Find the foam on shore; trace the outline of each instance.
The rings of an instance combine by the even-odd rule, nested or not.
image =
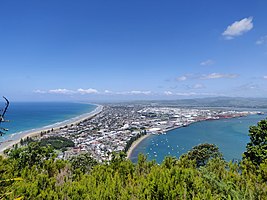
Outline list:
[[[57,130],[67,125],[76,124],[81,122],[85,120],[93,117],[98,114],[102,111],[103,107],[102,105],[96,105],[97,107],[92,112],[86,113],[70,119],[50,125],[35,129],[32,129],[27,131],[19,132],[12,134],[12,137],[16,137],[16,139],[12,140],[12,139],[1,143],[0,146],[0,154],[3,154],[4,150],[5,150],[12,147],[14,145],[19,143],[21,139],[24,139],[28,137],[34,137],[40,135],[41,132],[44,132],[52,129]]]

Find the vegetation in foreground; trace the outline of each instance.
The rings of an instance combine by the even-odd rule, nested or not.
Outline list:
[[[125,153],[114,154],[111,162],[99,164],[89,155],[85,154],[75,157],[68,161],[57,159],[52,146],[43,146],[39,143],[33,142],[27,146],[9,151],[7,158],[0,157],[0,199],[117,199],[211,199],[267,199],[267,120],[262,120],[255,126],[251,127],[249,131],[251,140],[248,144],[242,160],[238,163],[226,162],[223,159],[221,154],[216,146],[211,144],[202,144],[193,148],[191,151],[184,155],[179,159],[172,157],[166,157],[162,164],[158,165],[155,161],[148,161],[144,155],[140,155],[137,164],[125,159]]]

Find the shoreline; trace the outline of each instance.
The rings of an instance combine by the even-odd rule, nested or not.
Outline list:
[[[139,138],[133,142],[129,149],[126,153],[127,154],[126,158],[129,159],[130,159],[131,155],[133,151],[142,141],[150,136],[151,136],[151,134],[148,134],[144,135]]]
[[[3,155],[5,150],[10,148],[14,145],[19,143],[21,139],[25,139],[28,137],[36,137],[40,136],[41,132],[45,132],[50,130],[53,129],[56,131],[57,130],[61,130],[59,129],[72,124],[77,124],[83,121],[91,118],[102,112],[103,108],[103,106],[98,104],[92,104],[97,106],[94,110],[88,113],[85,113],[81,115],[75,117],[64,121],[49,125],[35,129],[30,130],[16,133],[13,134],[17,134],[18,138],[11,140],[10,139],[0,144],[0,155]]]
[[[132,144],[129,149],[126,153],[127,154],[126,158],[129,159],[131,158],[132,153],[137,146],[145,139],[151,135],[152,134],[147,134],[139,138],[135,141]],[[190,126],[192,124],[201,122],[212,121],[226,119],[233,119],[238,117],[231,117],[229,118],[212,119],[199,120],[199,121],[192,122],[185,125],[187,126],[174,126],[169,128],[165,130],[166,134],[167,134],[167,132],[178,129]],[[246,116],[238,116],[241,117],[245,117],[250,116],[248,115]],[[252,115],[256,115],[254,114],[249,114]]]

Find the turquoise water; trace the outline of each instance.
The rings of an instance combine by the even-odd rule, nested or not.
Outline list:
[[[11,102],[8,110],[5,117],[7,120],[11,121],[7,123],[3,123],[0,125],[10,130],[4,136],[0,137],[0,142],[4,142],[4,141],[12,139],[16,139],[16,135],[22,132],[35,129],[62,122],[78,116],[87,113],[92,112],[96,107],[96,105],[88,104],[77,103],[61,102]],[[4,106],[1,104],[1,108]]]
[[[259,120],[265,119],[267,115],[250,115],[250,116],[239,118],[226,119],[210,121],[206,121],[194,123],[189,126],[169,131],[166,135],[152,135],[145,139],[134,149],[130,158],[133,162],[137,162],[137,158],[139,153],[147,154],[149,161],[154,159],[160,164],[163,160],[166,155],[178,157],[190,150],[192,147],[202,143],[212,143],[217,145],[227,161],[234,159],[242,159],[242,153],[246,150],[246,145],[249,141],[248,130],[251,125],[256,125]]]

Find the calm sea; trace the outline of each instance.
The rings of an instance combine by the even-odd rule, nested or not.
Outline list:
[[[202,143],[212,143],[217,145],[227,161],[234,159],[242,159],[242,153],[246,150],[246,145],[249,141],[248,130],[251,125],[256,125],[259,120],[265,119],[267,115],[250,115],[250,116],[239,118],[226,119],[210,121],[206,121],[194,123],[189,126],[169,131],[166,135],[152,135],[141,142],[133,151],[130,159],[134,162],[137,162],[138,154],[142,153],[147,155],[149,161],[155,159],[158,164],[162,162],[165,156],[172,156],[179,157],[183,154],[190,150],[192,147]]]
[[[96,107],[96,105],[88,104],[77,103],[61,102],[11,102],[8,110],[5,117],[7,120],[11,121],[7,123],[3,123],[0,125],[10,130],[4,136],[0,137],[0,142],[16,138],[16,135],[24,131],[32,130],[54,124],[62,122],[86,113],[92,112]]]

